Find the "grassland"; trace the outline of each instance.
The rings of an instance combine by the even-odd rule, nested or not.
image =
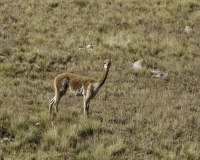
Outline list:
[[[199,28],[200,22],[200,2],[196,0],[143,0],[139,1],[133,0],[105,0],[101,1],[95,0],[70,0],[66,1],[60,0],[45,0],[41,1],[29,0],[25,1],[19,0],[0,0],[0,7],[0,129],[0,159],[8,160],[19,159],[34,160],[77,159],[82,160],[87,159],[108,160],[121,159],[125,160],[140,159],[195,160],[200,159],[200,97],[200,74],[199,70],[200,60],[200,32]],[[99,79],[103,68],[103,60],[108,58],[112,59],[112,65],[106,82],[99,92],[96,98],[91,101],[90,118],[83,117],[82,98],[73,96],[69,94],[62,98],[59,105],[59,114],[48,116],[48,103],[54,95],[53,80],[56,75],[65,72],[71,72]],[[165,79],[157,79],[152,77],[149,69],[154,69],[169,73],[169,77]],[[133,62],[144,58],[147,62],[145,68],[141,70],[132,69]],[[85,46],[92,43],[94,50],[78,50],[79,46]],[[192,27],[193,31],[188,34],[184,32],[185,25]],[[7,138],[6,142],[2,141]]]

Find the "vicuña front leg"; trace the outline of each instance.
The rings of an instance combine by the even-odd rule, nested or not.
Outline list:
[[[85,117],[86,116],[90,115],[89,114],[89,107],[90,99],[85,96],[84,97],[84,104],[83,105]]]

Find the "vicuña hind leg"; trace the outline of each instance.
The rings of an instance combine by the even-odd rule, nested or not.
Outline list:
[[[50,101],[49,106],[49,113],[51,113],[52,107],[55,102],[56,97],[55,97]]]
[[[51,115],[52,107],[55,103],[55,112],[58,112],[58,104],[61,98],[61,94],[60,93],[56,95],[55,95],[53,99],[50,101],[49,108],[49,112]]]
[[[67,87],[66,85],[63,87],[62,87],[61,91],[56,94],[55,105],[55,112],[58,112],[58,104],[63,95],[67,94],[66,93]]]
[[[54,97],[50,102],[49,107],[49,113],[51,113],[52,107],[54,103],[55,105],[55,112],[58,112],[58,104],[62,96],[65,95],[66,92],[68,87],[67,81],[66,77],[64,80],[63,78],[63,81],[60,87],[60,88],[55,87],[56,93]]]
[[[57,94],[55,104],[55,112],[58,112],[58,104],[62,96],[61,94]]]

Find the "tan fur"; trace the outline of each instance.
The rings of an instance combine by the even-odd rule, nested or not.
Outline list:
[[[84,110],[84,114],[87,115],[89,114],[89,104],[91,99],[95,97],[101,87],[104,83],[107,77],[110,65],[111,65],[111,61],[108,59],[104,61],[104,68],[103,72],[101,76],[98,80],[91,79],[91,78],[74,74],[70,73],[66,73],[60,74],[54,79],[55,95],[53,99],[50,101],[49,108],[49,113],[51,113],[52,107],[52,106],[55,102],[55,111],[58,112],[58,104],[62,96],[66,94],[67,89],[69,89],[71,93],[72,93],[76,96],[84,96],[84,101],[83,106]]]

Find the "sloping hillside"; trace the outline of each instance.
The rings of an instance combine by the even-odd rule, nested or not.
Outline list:
[[[200,74],[199,70],[200,62],[200,33],[199,29],[200,21],[200,2],[196,0],[168,0],[164,1],[154,0],[131,1],[127,0],[105,0],[101,1],[95,0],[72,0],[66,1],[60,0],[45,0],[41,1],[29,0],[25,1],[19,0],[1,0],[0,5],[0,125],[0,159],[42,159],[54,160],[59,159],[131,159],[186,159],[191,160],[200,158],[200,145],[199,140],[200,122],[199,118],[200,114],[200,93],[199,89],[200,83]],[[48,115],[48,109],[49,101],[54,97],[54,90],[53,81],[56,75],[66,72],[70,72],[98,79],[103,71],[103,61],[107,58],[111,59],[112,63],[107,80],[95,98],[91,101],[90,110],[90,117],[86,118],[83,114],[83,97],[75,97],[68,92],[61,100],[59,106],[59,114]],[[160,71],[169,75],[167,78],[153,78],[152,70]],[[144,59],[143,69],[132,69],[133,62]],[[84,48],[89,44],[93,45],[93,49]],[[186,25],[190,27],[191,31],[185,32]]]

